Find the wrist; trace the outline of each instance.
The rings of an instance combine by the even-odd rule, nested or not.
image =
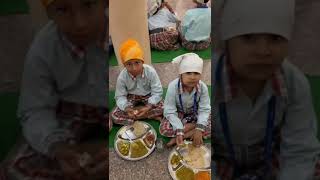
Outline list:
[[[178,135],[183,136],[184,136],[184,134],[183,129],[177,129],[176,132],[176,136],[180,136]]]

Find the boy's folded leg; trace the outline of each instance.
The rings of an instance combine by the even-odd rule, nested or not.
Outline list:
[[[172,126],[169,121],[170,120],[168,120],[165,118],[164,117],[160,124],[159,131],[162,136],[169,137],[175,137],[176,133],[175,129],[174,131],[172,127]]]
[[[121,110],[120,108],[116,107],[112,113],[111,113],[110,117],[115,124],[126,125],[130,125],[134,123],[134,119],[130,118],[128,114],[129,113],[125,113],[127,112]]]
[[[177,43],[179,38],[179,32],[176,30],[172,30],[170,31],[165,31],[157,33],[151,34],[150,35],[150,44],[152,48],[159,50],[175,50],[180,48],[180,45]]]
[[[184,37],[180,38],[182,39],[182,46],[188,50],[192,51],[197,50],[203,50],[208,48],[211,44],[211,39],[205,40],[206,41],[195,42],[187,41]]]
[[[153,119],[160,120],[160,122],[163,117],[163,101],[160,101],[159,103],[154,106],[153,107],[150,111],[147,112],[147,118],[149,119]]]

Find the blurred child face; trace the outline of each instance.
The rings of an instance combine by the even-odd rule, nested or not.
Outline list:
[[[55,0],[48,8],[48,13],[49,17],[53,19],[58,26],[59,30],[73,43],[80,46],[85,46],[92,42],[96,41],[103,37],[105,22],[106,19],[105,14],[105,8],[107,4],[105,0]]]
[[[238,77],[247,79],[262,80],[267,80],[276,70],[280,68],[281,64],[288,53],[288,41],[284,38],[282,36],[270,34],[248,34],[235,37],[227,41],[227,49],[229,54],[230,61],[235,72]]]
[[[142,61],[138,59],[134,59],[127,61],[124,65],[127,70],[131,75],[135,77],[141,74],[142,74],[143,68],[143,61]]]
[[[187,72],[182,74],[181,75],[182,81],[184,86],[190,88],[191,88],[195,87],[198,83],[201,77],[201,74],[196,72]]]

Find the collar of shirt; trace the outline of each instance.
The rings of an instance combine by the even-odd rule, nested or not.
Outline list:
[[[178,90],[179,94],[184,94],[182,93],[186,92],[183,87],[182,79],[180,78],[179,84],[180,83],[178,87],[180,87]],[[194,89],[193,87],[193,91],[197,92],[198,96],[199,95],[201,86],[200,85],[200,80],[195,87]]]
[[[137,76],[135,77],[132,75],[127,71],[128,75],[132,78],[131,79],[135,81],[136,79],[137,81],[138,76],[140,76],[140,75]],[[141,77],[142,78],[144,79],[145,77],[145,71],[143,67],[143,70],[141,74]]]
[[[222,74],[222,80],[221,84],[217,87],[217,95],[216,100],[220,102],[227,102],[241,95],[240,94],[239,92],[240,90],[236,82],[234,72],[231,65],[230,61],[224,55],[224,58],[219,60],[223,60],[222,64],[223,68],[221,72]],[[287,90],[285,83],[283,68],[280,68],[279,70],[274,73],[270,80],[268,80],[271,84],[272,91],[274,91],[271,93],[277,96],[286,98],[288,97]]]

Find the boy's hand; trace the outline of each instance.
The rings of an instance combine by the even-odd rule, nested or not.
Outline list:
[[[184,144],[183,139],[184,139],[183,135],[177,135],[176,138],[176,144],[179,146]]]
[[[202,131],[197,129],[195,129],[195,131],[193,135],[193,144],[197,147],[198,147],[203,144]]]
[[[137,111],[132,108],[128,107],[125,109],[125,112],[127,112],[128,116],[133,119],[136,119],[136,116],[135,111]]]
[[[149,111],[153,108],[152,107],[151,105],[147,105],[139,109],[137,115],[136,113],[137,118],[140,118],[144,117],[147,113]]]

